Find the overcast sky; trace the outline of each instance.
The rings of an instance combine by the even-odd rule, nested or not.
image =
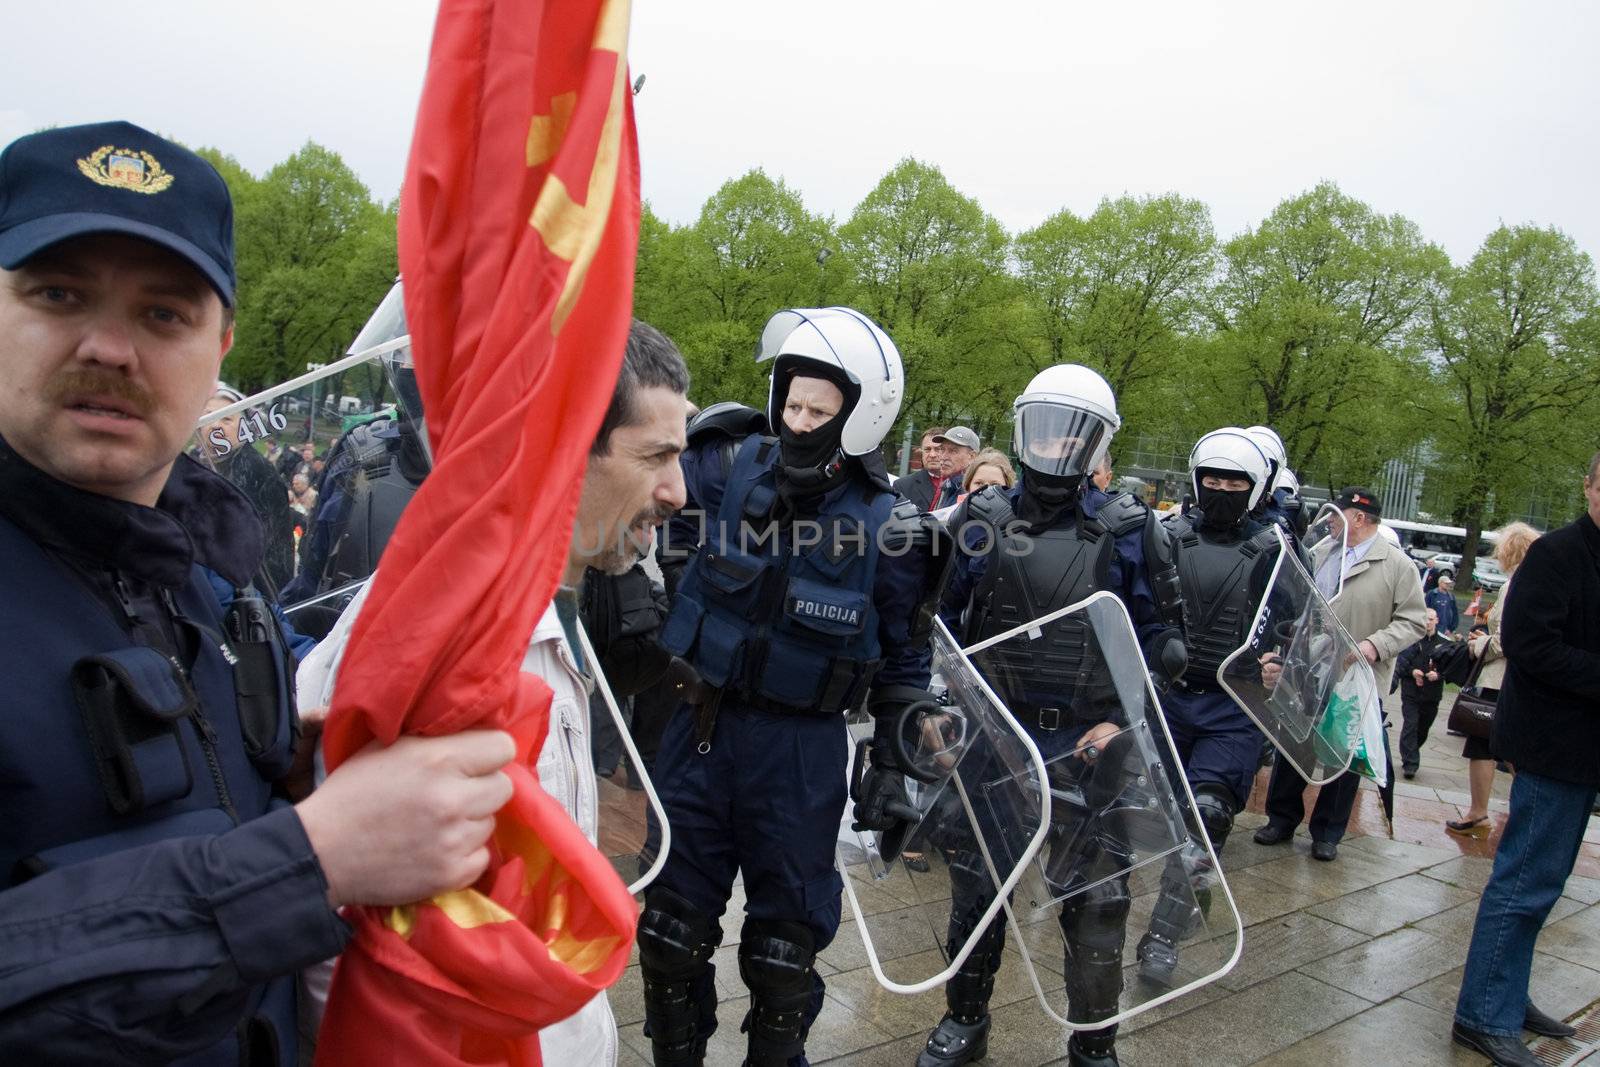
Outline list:
[[[1175,191],[1207,202],[1222,237],[1253,224],[1281,200],[1327,178],[1382,211],[1406,214],[1461,262],[1499,222],[1558,225],[1592,254],[1600,252],[1596,120],[1600,107],[1600,5],[1580,2],[1159,2],[1085,3],[1038,0],[967,2],[636,0],[630,61],[648,82],[636,101],[646,197],[665,218],[687,222],[721,182],[757,165],[790,181],[813,210],[843,218],[895,161],[909,154],[934,164],[1014,233],[1064,207],[1087,213],[1104,196]],[[380,196],[398,189],[435,9],[430,0],[281,0],[262,2],[10,0],[0,41],[0,144],[40,126],[123,117],[192,143],[218,146],[258,173],[312,139],[337,151]]]

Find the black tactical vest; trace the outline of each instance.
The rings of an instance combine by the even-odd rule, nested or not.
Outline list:
[[[1041,531],[1029,531],[1016,521],[1002,492],[992,490],[970,497],[966,517],[986,522],[998,532],[988,543],[987,566],[973,596],[964,631],[964,644],[970,645],[1014,629],[1108,588],[1116,534],[1097,519],[1086,519],[1078,511],[1060,525]],[[1033,640],[1017,637],[986,649],[975,658],[982,672],[1019,718],[1048,728],[1074,721],[1093,721],[1099,704],[1116,699],[1109,674],[1087,618],[1075,613],[1048,623]]]
[[[1188,665],[1184,675],[1185,685],[1207,691],[1218,690],[1217,674],[1224,660],[1245,643],[1276,555],[1278,541],[1272,526],[1236,531],[1200,530],[1181,516],[1169,522],[1182,598],[1184,639],[1188,652]]]

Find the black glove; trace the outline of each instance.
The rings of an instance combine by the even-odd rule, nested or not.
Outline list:
[[[1152,672],[1163,689],[1183,676],[1187,666],[1188,655],[1179,630],[1168,629],[1153,638],[1149,659]]]
[[[892,686],[875,690],[869,699],[869,708],[875,718],[873,739],[857,742],[856,777],[851,786],[854,814],[853,830],[872,830],[877,836],[878,851],[883,859],[891,861],[900,854],[902,844],[910,830],[924,814],[908,802],[905,781],[905,764],[908,758],[900,735],[907,710],[925,703],[938,706],[933,695],[916,687]]]
[[[869,764],[861,770],[851,790],[854,807],[853,829],[857,831],[869,830],[875,833],[880,857],[891,863],[901,852],[903,843],[912,827],[921,820],[923,813],[908,802],[904,776],[897,769]]]

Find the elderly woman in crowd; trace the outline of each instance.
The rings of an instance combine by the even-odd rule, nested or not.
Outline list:
[[[1537,530],[1524,522],[1513,522],[1499,531],[1494,557],[1508,579],[1487,615],[1487,632],[1473,636],[1469,645],[1472,656],[1480,663],[1476,683],[1486,698],[1493,699],[1497,694],[1505,674],[1505,663],[1500,638],[1501,614],[1511,587],[1512,575],[1527,553],[1528,548],[1539,535]],[[1467,737],[1462,755],[1469,760],[1470,805],[1464,819],[1446,821],[1446,827],[1450,832],[1466,836],[1484,836],[1489,828],[1487,807],[1492,787],[1496,764],[1486,738]]]

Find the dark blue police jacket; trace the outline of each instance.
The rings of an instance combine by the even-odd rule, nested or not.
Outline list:
[[[776,490],[775,470],[780,449],[775,439],[753,436],[740,443],[730,470],[725,470],[725,443],[716,439],[688,450],[682,459],[689,505],[669,523],[663,552],[693,552],[658,640],[737,702],[771,712],[828,713],[855,706],[871,684],[927,686],[931,661],[926,642],[912,637],[917,607],[927,582],[930,561],[923,551],[882,551],[880,532],[889,522],[896,495],[857,474],[820,497],[807,534],[797,539],[794,526],[768,524]]]
[[[261,524],[246,498],[224,479],[180,456],[156,509],[141,507],[71,488],[29,465],[0,440],[0,676],[6,680],[5,714],[0,715],[0,1063],[293,1064],[296,1050],[295,971],[340,952],[350,930],[327,904],[325,879],[296,813],[272,788],[292,755],[291,704],[284,693],[268,730],[245,731],[219,607],[202,564],[243,588],[261,561]]]

